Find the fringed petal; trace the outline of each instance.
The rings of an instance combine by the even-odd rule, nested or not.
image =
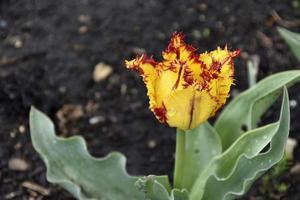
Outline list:
[[[157,73],[156,67],[157,63],[151,58],[147,58],[146,55],[141,55],[130,61],[125,60],[126,67],[130,69],[134,69],[134,70],[138,71],[143,78],[144,83],[146,84],[147,90],[147,94],[150,100],[149,102],[149,106],[152,111],[157,105],[155,95],[156,97],[155,86],[156,80],[158,76],[158,71]]]
[[[196,49],[184,42],[184,37],[182,33],[174,33],[167,48],[163,52],[163,61],[157,64],[152,58],[147,59],[145,55],[140,56],[131,61],[126,61],[127,68],[135,69],[140,72],[147,87],[150,101],[150,108],[153,112],[158,120],[163,123],[167,123],[172,127],[176,127],[185,130],[194,128],[205,121],[210,117],[214,115],[217,110],[225,103],[230,91],[230,87],[233,82],[234,69],[233,62],[233,58],[239,54],[239,51],[229,51],[226,46],[224,49],[219,48],[211,52],[199,55],[195,53]]]
[[[226,101],[229,96],[230,88],[233,83],[234,79],[233,80],[234,72],[234,67],[233,58],[239,55],[239,51],[235,51],[231,52],[226,47],[222,49],[218,47],[217,50],[207,53],[201,54],[199,59],[205,64],[204,70],[201,75],[205,81],[203,83],[202,89],[209,92],[209,93],[218,103],[215,109],[216,112]]]

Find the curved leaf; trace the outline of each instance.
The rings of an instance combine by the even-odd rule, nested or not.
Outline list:
[[[256,127],[257,122],[263,114],[274,102],[278,98],[282,92],[282,87],[285,86],[289,87],[296,83],[296,82],[300,81],[300,70],[293,70],[279,73],[270,76],[264,79],[249,89],[239,95],[235,98],[228,104],[220,115],[215,124],[215,128],[220,136],[222,143],[223,150],[225,150],[239,137],[244,133],[243,128],[246,128],[247,130],[251,130]]]
[[[48,117],[36,109],[32,107],[30,114],[30,129],[33,146],[45,162],[47,169],[47,179],[52,183],[58,184],[67,190],[78,199],[87,200],[95,199],[100,200],[140,200],[144,199],[143,194],[135,187],[135,183],[138,179],[138,177],[130,176],[126,173],[125,166],[126,158],[120,153],[114,152],[103,158],[94,158],[88,153],[85,142],[82,137],[75,136],[65,139],[56,137],[53,124]]]
[[[289,46],[294,54],[300,63],[300,35],[299,33],[295,33],[288,30],[284,28],[280,27],[277,28],[279,32],[282,37],[286,42]]]
[[[199,126],[191,130],[187,130],[185,133],[186,139],[184,161],[184,167],[182,181],[182,187],[186,189],[190,191],[196,179],[201,173],[212,159],[214,157],[218,155],[222,152],[221,142],[219,137],[217,133],[211,125],[207,121]]]
[[[191,192],[190,200],[198,200],[202,199],[217,200],[227,200],[232,199],[245,193],[252,183],[263,173],[279,161],[283,156],[285,143],[288,137],[290,120],[289,105],[287,90],[285,89],[282,105],[281,113],[279,122],[262,127],[248,132],[243,135],[228,149],[221,155],[214,159],[206,169],[198,178]],[[271,142],[271,147],[266,153],[260,153],[269,142]],[[214,188],[219,188],[217,193]]]

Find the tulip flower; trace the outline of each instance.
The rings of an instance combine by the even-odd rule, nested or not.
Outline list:
[[[172,127],[176,127],[183,130],[192,129],[196,127],[210,117],[215,115],[216,111],[225,103],[229,95],[231,85],[233,84],[234,69],[233,58],[239,55],[239,51],[229,51],[227,47],[223,49],[218,47],[217,50],[200,54],[195,53],[196,49],[190,45],[187,45],[184,41],[184,37],[182,33],[174,33],[166,50],[162,52],[163,61],[157,63],[152,57],[148,58],[144,55],[138,56],[134,59],[130,61],[125,61],[127,68],[134,69],[140,73],[147,88],[148,92],[150,108],[160,122],[165,123]]]
[[[101,158],[96,158],[90,155],[83,138],[79,136],[64,138],[56,136],[54,123],[44,114],[32,106],[30,113],[30,133],[33,146],[43,159],[47,169],[47,180],[64,188],[68,191],[77,199],[142,200],[172,200],[176,199],[185,200],[221,200],[236,199],[247,192],[251,185],[262,175],[284,157],[284,152],[289,133],[290,121],[289,99],[287,88],[300,81],[300,70],[291,70],[272,75],[254,84],[250,88],[236,96],[223,110],[213,126],[205,120],[214,115],[226,101],[233,83],[234,67],[233,59],[239,55],[239,51],[230,51],[227,47],[223,48],[219,47],[214,51],[197,54],[196,49],[184,42],[182,33],[174,33],[167,48],[162,52],[162,62],[156,62],[152,57],[148,58],[144,55],[138,56],[134,59],[126,62],[126,67],[139,71],[146,85],[150,102],[150,108],[160,122],[166,123],[172,127],[177,127],[173,182],[171,184],[167,175],[131,176],[126,169],[126,157],[120,152],[112,152]],[[279,96],[282,91],[283,95],[279,120],[275,122],[261,126],[257,123]],[[280,32],[288,41],[295,42],[299,36],[280,28]],[[129,131],[123,127],[122,131]],[[141,145],[145,142],[138,141]]]

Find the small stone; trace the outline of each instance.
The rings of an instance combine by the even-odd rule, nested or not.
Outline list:
[[[290,170],[291,175],[292,174],[299,175],[300,173],[300,163],[296,163]]]
[[[121,95],[125,95],[127,91],[127,85],[126,84],[122,84],[120,90]]]
[[[50,190],[42,186],[30,181],[25,181],[22,183],[22,187],[24,187],[32,191],[37,192],[43,195],[44,196],[49,196],[50,194]]]
[[[78,32],[82,35],[88,32],[88,27],[86,26],[80,26]]]
[[[106,79],[109,75],[111,75],[113,71],[111,66],[110,66],[106,64],[101,62],[102,63],[98,63],[95,67],[93,74],[93,79],[95,82],[99,82]]]
[[[151,140],[148,141],[148,147],[151,149],[155,148],[157,144],[156,141],[151,139]]]
[[[22,134],[24,134],[26,131],[26,127],[24,125],[20,125],[18,128],[19,132]]]
[[[15,48],[22,48],[23,47],[23,43],[20,39],[16,39],[14,43]]]
[[[202,38],[202,34],[201,31],[197,30],[193,30],[192,32],[192,36],[196,39],[198,39],[198,40]]]
[[[17,135],[18,134],[14,131],[12,131],[11,130],[10,135],[11,138],[15,138]]]
[[[91,20],[91,16],[87,15],[82,15],[78,16],[78,21],[82,23],[89,23]]]
[[[67,90],[68,89],[64,86],[60,86],[58,89],[59,92],[61,93],[65,93]]]
[[[7,194],[4,196],[4,199],[13,199],[18,196],[20,196],[20,192],[11,192]]]
[[[198,9],[201,11],[206,11],[208,7],[207,4],[203,3],[201,3],[198,5]]]
[[[101,116],[95,116],[91,118],[90,117],[89,122],[91,125],[94,125],[105,121],[105,117]]]
[[[8,24],[7,21],[3,20],[0,19],[0,28],[4,29],[7,28]]]
[[[293,99],[291,99],[290,102],[290,107],[293,108],[297,107],[297,101]]]
[[[25,160],[17,158],[13,158],[9,160],[8,165],[9,169],[13,171],[27,171],[29,169],[29,165]]]

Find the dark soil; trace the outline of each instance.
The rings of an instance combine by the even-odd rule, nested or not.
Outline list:
[[[298,63],[276,31],[276,26],[281,25],[300,33],[300,13],[299,0],[288,1],[276,0],[255,1],[247,0],[220,1],[214,0],[205,1],[189,0],[184,1],[156,0],[119,0],[72,0],[67,1],[49,0],[1,0],[0,5],[0,157],[0,199],[72,199],[68,193],[48,183],[45,178],[45,169],[44,165],[32,146],[28,129],[28,114],[30,105],[34,105],[48,114],[56,122],[58,134],[65,136],[80,134],[86,139],[91,153],[96,156],[102,156],[113,150],[122,151],[128,158],[128,169],[131,174],[167,174],[172,176],[173,158],[175,147],[175,130],[159,124],[148,108],[148,100],[145,87],[138,75],[124,69],[124,59],[133,58],[136,53],[146,51],[149,55],[153,54],[158,59],[169,38],[174,31],[183,31],[188,42],[199,48],[199,52],[214,49],[219,45],[229,44],[232,49],[242,49],[243,53],[236,63],[236,85],[232,91],[238,92],[247,88],[246,63],[248,55],[257,54],[261,59],[258,79],[277,72],[291,69],[300,68]],[[286,199],[293,200],[300,199],[300,175],[291,174],[290,169],[300,162],[300,147],[296,148],[294,159],[284,173],[267,181],[259,181],[243,199]],[[291,136],[300,142],[300,108],[299,84],[289,91],[294,105],[291,109],[292,115]],[[92,77],[94,67],[100,61],[112,66],[114,72],[103,81],[96,83]],[[23,181],[29,181],[41,186],[50,191],[50,196],[45,196],[25,186]],[[14,158],[22,159],[30,166],[18,171],[12,170],[8,163]],[[268,123],[279,109],[275,106],[269,113],[264,122]],[[288,185],[287,190],[276,188],[280,184]],[[91,125],[95,116],[101,119]],[[72,109],[80,113],[75,118]],[[265,192],[266,183],[270,189]],[[276,12],[281,18],[275,17]]]

